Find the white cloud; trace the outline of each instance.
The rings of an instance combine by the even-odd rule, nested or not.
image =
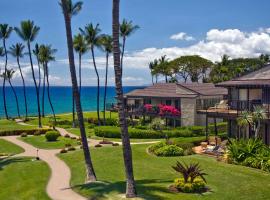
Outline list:
[[[188,34],[184,32],[180,32],[176,34],[175,34],[170,37],[170,39],[175,40],[181,40],[190,41],[195,40],[193,37],[188,35]]]

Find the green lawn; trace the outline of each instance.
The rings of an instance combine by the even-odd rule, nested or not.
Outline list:
[[[17,124],[15,121],[9,120],[0,120],[0,132],[3,131],[21,130],[26,130],[36,128],[32,126],[26,126]]]
[[[139,196],[145,199],[154,200],[161,200],[165,199],[172,200],[182,199],[187,200],[224,200],[230,199],[235,200],[265,200],[270,198],[270,174],[254,169],[241,166],[231,165],[217,161],[213,158],[205,156],[195,155],[183,157],[167,158],[156,157],[146,154],[147,145],[133,145],[134,169],[138,192]],[[124,193],[125,189],[125,180],[122,157],[122,147],[109,147],[105,148],[91,149],[93,161],[97,176],[100,182],[89,184],[84,184],[85,176],[85,168],[83,158],[83,154],[81,150],[59,155],[70,167],[72,172],[72,176],[71,183],[75,190],[83,195],[92,199],[120,199],[119,193]],[[168,187],[178,175],[173,171],[171,167],[178,160],[189,162],[195,161],[200,163],[202,167],[208,175],[206,177],[208,185],[212,191],[202,195],[194,194],[182,194],[184,193],[174,194],[168,192]]]
[[[24,152],[24,148],[23,150],[22,148],[18,146],[3,139],[0,139],[0,153],[16,154]]]
[[[50,200],[46,193],[46,186],[49,179],[50,174],[50,170],[46,163],[42,161],[32,161],[32,158],[27,158],[12,158],[0,161],[0,189],[1,187],[0,198],[2,200]]]
[[[77,140],[75,139],[74,139],[67,138],[60,136],[57,141],[52,142],[48,142],[45,137],[46,136],[42,135],[40,136],[36,136],[20,137],[20,141],[21,140],[32,145],[37,148],[44,149],[61,149],[65,147],[65,144],[70,144],[74,146],[78,145],[77,144]]]
[[[56,115],[56,119],[59,121],[67,121],[72,122],[72,113],[68,113],[64,114],[58,114]],[[97,118],[97,113],[95,112],[84,112],[84,118]],[[42,123],[43,125],[47,125],[51,124],[49,122],[52,116],[47,116],[44,118],[42,118]],[[36,117],[32,117],[27,123],[35,125],[38,125],[38,118]],[[119,115],[118,114],[114,112],[115,113],[111,113],[111,117],[114,118],[115,118]],[[108,119],[110,115],[109,112],[106,112],[106,116]],[[100,116],[103,116],[103,114],[104,113],[100,112]]]

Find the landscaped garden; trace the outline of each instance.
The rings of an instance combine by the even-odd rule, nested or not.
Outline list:
[[[266,199],[270,196],[270,192],[268,188],[270,180],[270,175],[262,171],[242,166],[233,165],[221,162],[217,162],[216,159],[207,156],[195,155],[180,157],[157,157],[146,153],[147,145],[133,145],[133,150],[134,168],[139,197],[146,199],[183,199],[187,200],[200,199],[241,199],[245,200],[252,199]],[[61,154],[60,158],[64,160],[69,166],[72,172],[71,184],[77,192],[93,199],[119,199],[125,190],[125,177],[124,173],[121,147],[110,147],[106,148],[92,149],[93,161],[99,182],[90,184],[84,184],[85,179],[84,162],[83,155],[80,150],[66,154]],[[196,194],[174,193],[169,191],[169,186],[173,184],[175,178],[180,178],[180,175],[171,168],[178,161],[183,161],[187,163],[194,162],[199,162],[202,168],[208,175],[205,176],[210,191],[200,195]]]

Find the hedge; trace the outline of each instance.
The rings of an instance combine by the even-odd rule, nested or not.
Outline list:
[[[192,126],[188,127],[180,127],[176,129],[170,130],[164,130],[161,132],[149,129],[147,129],[129,128],[129,134],[130,138],[145,139],[157,139],[166,137],[166,136],[170,138],[177,137],[185,137],[204,136],[205,134],[205,127],[201,126]],[[119,138],[121,137],[120,132],[120,127],[110,126],[101,126],[99,127],[95,127],[94,130],[95,135],[100,137],[113,138]],[[217,123],[218,133],[224,133],[227,129],[227,123],[221,122],[223,123]],[[210,133],[214,133],[214,125],[209,125],[209,131]]]
[[[27,135],[34,135],[35,132],[38,131],[41,133],[39,134],[44,134],[48,131],[53,130],[48,128],[43,128],[41,129],[28,129],[22,130],[24,129],[16,130],[8,130],[0,131],[0,136],[5,136],[20,135],[23,133],[27,133]]]

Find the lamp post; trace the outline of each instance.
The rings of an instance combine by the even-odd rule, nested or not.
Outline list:
[[[40,159],[38,153],[39,153],[39,149],[35,150],[37,151],[36,160],[39,160]]]

